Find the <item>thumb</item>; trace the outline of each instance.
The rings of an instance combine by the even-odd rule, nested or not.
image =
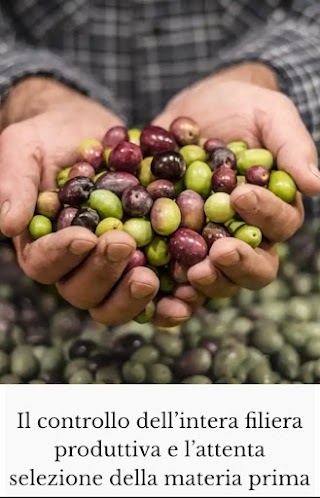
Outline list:
[[[261,113],[257,115],[257,121],[262,135],[261,140],[266,148],[270,150],[277,159],[277,163],[278,169],[284,170],[292,176],[302,194],[309,195],[320,195],[320,174],[318,168],[318,159],[316,147],[311,137],[301,119],[295,107],[288,98],[281,96],[283,100],[282,104],[278,101],[273,103],[265,113]]]
[[[39,151],[40,149],[34,141],[34,137],[28,135],[24,135],[25,128],[18,124],[10,126],[3,131],[0,138],[0,230],[6,237],[13,237],[22,233],[29,223],[33,215],[37,199],[39,183],[40,183],[40,169],[41,159]]]
[[[170,126],[173,121],[177,116],[171,111],[164,109],[164,111],[157,116],[152,122],[152,125],[158,126],[168,130]]]

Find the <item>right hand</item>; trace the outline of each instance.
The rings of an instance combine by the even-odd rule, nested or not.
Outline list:
[[[44,284],[55,284],[63,298],[78,308],[87,309],[95,320],[110,325],[129,321],[142,311],[147,304],[157,293],[159,285],[158,279],[150,269],[143,267],[133,269],[122,278],[122,274],[135,248],[135,242],[127,233],[120,231],[109,232],[99,238],[85,228],[73,226],[33,241],[29,237],[27,227],[34,213],[38,192],[55,186],[57,171],[77,161],[76,152],[79,142],[85,138],[101,138],[108,128],[121,124],[121,120],[99,104],[53,81],[34,78],[18,84],[17,93],[13,91],[8,101],[1,111],[5,127],[0,137],[0,229],[3,234],[13,238],[20,266],[29,277]],[[189,316],[191,309],[184,301],[173,299],[159,302],[158,322],[166,326],[177,323]],[[46,85],[46,92],[36,91],[40,84]]]

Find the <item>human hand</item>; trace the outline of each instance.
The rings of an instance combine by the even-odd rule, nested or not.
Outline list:
[[[250,147],[264,147],[270,150],[277,159],[278,168],[287,171],[294,179],[301,193],[311,195],[320,194],[320,179],[316,149],[313,142],[292,102],[277,90],[276,80],[271,70],[260,65],[249,64],[233,68],[215,76],[210,77],[185,90],[172,99],[153,123],[167,128],[176,117],[185,115],[193,118],[201,126],[201,136],[220,138],[227,142],[238,140],[245,140]],[[270,283],[276,276],[278,268],[278,261],[275,243],[290,238],[303,223],[304,215],[301,194],[297,195],[296,201],[291,205],[282,201],[265,188],[247,184],[238,187],[231,193],[231,200],[235,209],[246,222],[257,226],[262,230],[264,237],[262,244],[255,250],[243,242],[234,238],[229,238],[216,241],[212,246],[209,258],[189,269],[188,278],[192,286],[208,297],[216,297],[229,296],[235,293],[239,287],[258,289]]]
[[[126,233],[118,231],[106,234],[99,238],[85,228],[73,226],[31,242],[26,226],[32,218],[39,190],[54,187],[57,172],[62,168],[75,162],[77,146],[82,139],[92,137],[101,139],[107,128],[122,123],[116,116],[95,102],[53,81],[38,79],[22,82],[12,94],[2,109],[2,123],[5,128],[0,137],[0,204],[1,208],[0,229],[6,236],[13,237],[20,265],[26,274],[37,281],[46,284],[55,283],[61,295],[76,307],[89,310],[93,318],[105,323],[112,324],[129,320],[139,313],[158,291],[158,281],[153,272],[146,268],[137,268],[120,278],[135,248],[134,240]]]

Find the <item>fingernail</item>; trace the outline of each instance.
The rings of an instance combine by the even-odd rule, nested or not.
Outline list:
[[[133,249],[130,245],[126,244],[112,243],[108,245],[107,246],[105,252],[107,258],[110,262],[115,263],[120,262],[125,260],[130,256],[133,251]]]
[[[133,298],[138,299],[146,298],[147,297],[152,295],[154,291],[154,289],[151,285],[139,282],[132,282],[130,286],[130,292]]]
[[[0,214],[0,221],[2,221],[5,216],[6,216],[9,211],[10,207],[10,203],[9,201],[5,201],[2,205],[1,207]]]
[[[253,210],[257,207],[258,201],[258,200],[257,196],[255,192],[251,191],[251,192],[242,195],[237,198],[234,202],[235,207],[242,210],[243,211],[249,211]]]
[[[95,245],[96,244],[92,241],[84,240],[78,239],[80,240],[76,240],[72,241],[69,247],[70,252],[74,255],[79,256],[83,255],[90,252],[93,249]]]
[[[217,264],[228,267],[229,266],[233,266],[240,262],[240,256],[238,252],[238,251],[235,250],[228,253],[221,255],[216,261]]]

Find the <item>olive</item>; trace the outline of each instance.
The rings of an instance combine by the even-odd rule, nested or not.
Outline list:
[[[211,182],[212,172],[210,168],[207,163],[203,161],[198,160],[191,163],[188,167],[184,178],[186,189],[193,190],[205,198],[208,196],[211,190]]]
[[[99,189],[94,191],[90,194],[89,201],[90,207],[99,213],[101,218],[113,217],[121,220],[123,216],[123,210],[121,202],[117,195],[110,191],[106,190]]]
[[[235,211],[231,204],[230,195],[224,192],[218,192],[212,194],[206,201],[204,206],[204,210],[208,220],[217,223],[224,223],[235,215]]]
[[[204,207],[204,201],[200,194],[192,190],[184,190],[178,197],[176,201],[181,213],[181,221],[180,226],[183,227],[188,228],[197,232],[200,232],[205,222]]]
[[[69,350],[69,357],[71,360],[77,358],[87,358],[89,357],[91,352],[95,349],[96,346],[94,342],[89,340],[77,339],[71,346]]]
[[[57,184],[57,185],[60,189],[65,183],[68,179],[68,176],[71,169],[71,166],[63,169],[58,173],[56,178]]]
[[[192,163],[195,161],[206,161],[206,154],[205,150],[201,147],[197,145],[184,145],[179,151],[179,152],[182,156],[184,159],[187,166],[187,167]]]
[[[273,165],[273,157],[270,151],[263,149],[256,149],[252,149],[244,150],[238,157],[237,165],[238,173],[242,175],[246,175],[246,172],[251,166],[258,165],[264,166],[267,170],[271,169]]]
[[[278,171],[271,171],[268,185],[268,189],[278,197],[284,201],[290,203],[294,201],[296,196],[297,189],[296,185],[294,181],[290,175],[284,171],[276,170]]]
[[[141,312],[135,317],[134,321],[138,323],[143,324],[150,322],[154,317],[156,309],[155,305],[153,301],[150,301],[142,312]]]
[[[67,227],[71,226],[73,220],[78,211],[78,208],[70,207],[65,207],[60,213],[57,222],[57,230],[60,230]]]
[[[131,333],[120,337],[116,340],[112,351],[112,355],[117,359],[128,359],[133,353],[144,345],[145,341],[141,335],[135,333]]]
[[[244,224],[237,229],[233,235],[234,235],[234,237],[245,242],[250,245],[254,249],[259,246],[262,240],[262,234],[261,230],[257,227],[250,225]]]
[[[39,368],[39,363],[37,359],[34,355],[31,346],[27,345],[21,345],[16,347],[13,351],[11,355],[11,372],[25,380],[29,380],[33,378],[37,375]]]
[[[170,369],[167,365],[160,363],[156,363],[149,365],[147,369],[147,382],[154,384],[167,384],[171,383],[172,379],[172,374]]]
[[[271,324],[269,327],[263,326],[260,327],[255,330],[252,335],[252,341],[253,345],[266,354],[272,354],[280,351],[283,346],[284,342],[282,335],[278,332],[276,327]]]
[[[113,148],[120,143],[124,141],[128,141],[129,139],[128,130],[123,126],[113,126],[106,132],[102,140],[102,144],[104,149],[111,148]]]
[[[202,375],[193,375],[183,379],[181,382],[183,384],[212,384],[212,382],[210,378],[206,376]]]
[[[152,156],[159,153],[166,151],[171,151],[177,149],[177,145],[174,137],[171,133],[160,127],[151,125],[146,127],[142,129],[140,137],[140,146],[144,157],[148,156]]]
[[[176,203],[172,200],[167,198],[159,198],[153,204],[150,217],[152,226],[156,233],[162,236],[167,236],[171,234],[176,231],[180,224],[181,220],[181,213],[179,208]]]
[[[205,241],[209,249],[210,249],[213,243],[221,238],[229,237],[231,236],[229,232],[223,225],[211,222],[209,222],[203,229],[201,234]]]
[[[137,247],[141,247],[145,246],[150,243],[153,237],[153,231],[150,222],[142,218],[131,218],[125,222],[122,229],[131,235],[135,241],[137,245]]]
[[[161,331],[163,332],[157,332],[154,338],[154,343],[162,354],[170,357],[177,358],[182,354],[183,348],[183,342],[180,337],[176,336],[169,332]]]
[[[203,145],[203,149],[208,153],[212,152],[216,149],[218,148],[225,147],[225,142],[217,138],[210,138],[206,140]]]
[[[156,180],[152,182],[147,186],[147,190],[153,200],[155,200],[162,197],[166,197],[172,199],[176,198],[176,192],[173,183],[168,180],[160,179],[162,180]]]
[[[268,184],[270,176],[270,171],[266,168],[264,166],[258,165],[253,165],[248,168],[245,174],[245,178],[247,183],[256,185],[261,186],[265,186]]]
[[[95,374],[96,373],[98,369],[103,367],[108,366],[112,363],[113,359],[113,356],[111,352],[109,353],[104,353],[100,352],[102,353],[96,353],[91,356],[86,360],[85,361],[85,367],[87,367],[90,372]],[[77,362],[77,358],[76,360],[72,360]],[[81,358],[78,359],[79,361]]]
[[[167,151],[155,154],[151,163],[151,171],[153,175],[161,179],[165,179],[171,181],[177,181],[181,179],[185,173],[186,169],[186,164],[183,157],[179,152],[173,151]]]
[[[141,185],[145,187],[146,187],[151,183],[157,180],[157,179],[152,173],[151,169],[151,165],[153,160],[153,156],[149,156],[147,157],[146,157],[141,161],[138,176]]]
[[[122,381],[120,373],[118,366],[114,365],[111,365],[107,366],[101,367],[96,371],[95,378],[95,382],[101,384],[120,384],[123,382]]]
[[[137,128],[132,128],[128,130],[128,140],[133,143],[139,146],[140,144],[140,140],[141,130]]]
[[[96,210],[95,210],[91,208],[80,208],[75,215],[72,220],[71,225],[74,226],[80,226],[88,229],[94,233],[100,221],[100,219],[99,215]]]
[[[156,363],[159,359],[160,355],[158,350],[153,346],[149,345],[144,345],[133,353],[130,358],[130,361],[138,363],[144,365],[148,365],[154,363]]]
[[[147,215],[152,207],[153,201],[152,197],[144,187],[139,185],[127,188],[122,195],[121,199],[124,212],[128,215],[132,217],[143,217]]]
[[[95,184],[96,189],[102,189],[111,191],[119,197],[121,197],[125,190],[131,187],[137,186],[139,184],[139,180],[132,174],[124,171],[110,171],[102,174],[96,179]]]
[[[96,173],[94,168],[90,163],[82,161],[82,162],[75,163],[71,168],[68,174],[68,179],[80,176],[84,177],[93,178],[95,178],[94,177]]]
[[[38,359],[40,366],[41,372],[48,372],[56,370],[60,370],[63,366],[64,362],[63,354],[62,350],[58,347],[52,346],[54,347],[48,347],[44,350],[42,355]]]
[[[145,365],[136,361],[131,360],[126,362],[125,362],[122,367],[122,375],[125,382],[130,383],[142,383],[145,381],[146,377],[146,370]]]
[[[92,373],[88,370],[84,368],[80,369],[73,373],[69,379],[69,384],[92,384],[94,379]]]
[[[169,251],[173,258],[180,263],[185,266],[192,266],[203,260],[206,256],[208,252],[208,248],[206,243],[202,236],[196,232],[187,228],[179,228],[171,237],[169,243]]]
[[[36,210],[37,208],[37,213],[53,220],[57,217],[62,206],[60,204],[58,192],[54,191],[44,191],[39,193],[37,201]]]
[[[114,230],[123,230],[123,224],[119,219],[112,217],[107,217],[100,221],[96,227],[95,232],[95,234],[99,237],[105,233]]]
[[[29,232],[31,236],[33,239],[37,239],[43,236],[47,235],[52,232],[52,223],[50,219],[45,216],[41,215],[34,215],[29,225]]]
[[[73,374],[79,370],[87,369],[88,366],[88,362],[87,358],[75,358],[67,363],[64,370],[64,376],[67,381],[69,381],[69,379]]]
[[[125,272],[127,272],[136,267],[141,266],[145,266],[146,264],[146,259],[145,255],[141,250],[137,249],[136,249],[132,255],[126,267]]]
[[[226,144],[226,147],[234,153],[237,159],[242,152],[248,149],[248,147],[246,143],[242,141],[234,141]]]
[[[225,192],[229,194],[232,192],[237,185],[237,176],[234,170],[230,168],[225,166],[221,166],[215,170],[212,176],[211,180],[211,184],[213,192]]]
[[[91,179],[83,176],[68,179],[59,191],[59,199],[62,204],[66,204],[75,207],[79,207],[89,199],[90,194],[94,188],[94,184]]]
[[[207,373],[211,366],[211,355],[206,348],[196,348],[194,349],[183,353],[181,357],[176,361],[175,366],[175,371],[178,376],[183,378],[188,377],[194,375],[198,375]]]
[[[288,344],[284,344],[277,356],[276,361],[277,368],[282,375],[288,379],[292,380],[296,378],[298,375],[300,362],[299,355],[296,350],[292,346]]]
[[[164,266],[168,264],[171,258],[171,256],[168,249],[168,245],[165,239],[161,237],[156,236],[145,248],[145,254],[147,258],[148,263],[155,266]]]
[[[8,373],[10,369],[10,363],[9,356],[4,352],[0,350],[0,376],[1,376]]]
[[[200,127],[193,119],[188,117],[180,116],[173,121],[170,126],[170,131],[173,135],[179,145],[184,145],[197,144],[199,140],[200,136]]]
[[[103,145],[98,140],[94,139],[85,139],[80,142],[78,149],[79,154],[79,158],[81,161],[85,161],[91,164],[94,168],[98,168],[102,164],[103,160]]]
[[[308,339],[304,346],[304,354],[307,358],[312,359],[316,359],[320,358],[320,336],[318,337]]]
[[[110,153],[108,160],[108,164],[111,170],[116,171],[122,171],[134,174],[138,173],[139,166],[142,159],[142,154],[140,148],[136,145],[131,142],[127,141],[123,141],[114,147]]]
[[[237,165],[236,157],[232,151],[225,147],[220,147],[215,149],[208,153],[207,162],[214,173],[219,167],[225,167],[230,168],[234,170],[236,169]]]

